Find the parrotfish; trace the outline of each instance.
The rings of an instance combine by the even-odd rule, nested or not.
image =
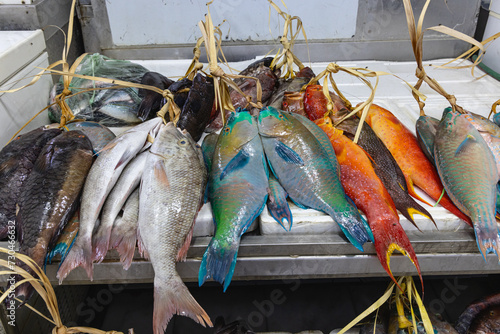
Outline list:
[[[485,258],[489,252],[495,252],[500,259],[500,243],[497,223],[495,219],[496,187],[498,175],[494,157],[481,135],[465,117],[457,112],[449,111],[441,121],[436,133],[434,148],[434,155],[439,175],[450,198],[459,209],[471,218],[479,250]]]
[[[270,215],[287,231],[291,230],[293,223],[293,219],[291,211],[288,204],[287,199],[288,195],[274,175],[270,174],[269,179],[269,195],[267,203],[267,207]]]
[[[49,255],[48,253],[45,262],[50,264],[53,258],[59,254],[61,258],[59,267],[63,263],[68,253],[71,248],[79,230],[79,211],[77,210],[74,215],[64,228],[57,241],[54,247],[51,249]]]
[[[19,210],[17,216],[17,228],[20,238],[20,247],[19,252],[29,256],[41,267],[50,248],[54,246],[60,233],[66,224],[74,215],[85,179],[93,161],[92,146],[90,140],[80,131],[65,132],[49,141],[44,147],[36,160],[32,171],[23,184],[20,196]],[[31,284],[24,284],[19,287],[17,296],[23,295],[28,299]]]
[[[439,124],[439,119],[434,118],[429,116],[421,116],[417,119],[416,126],[416,130],[417,138],[419,145],[423,152],[429,160],[435,167],[434,152],[434,140],[436,131]]]
[[[268,172],[261,140],[259,136],[256,119],[246,109],[232,114],[219,135],[213,155],[209,177],[208,196],[211,205],[216,228],[215,233],[206,250],[199,271],[199,284],[201,285],[208,279],[212,278],[224,285],[224,292],[231,282],[236,262],[241,237],[262,211],[267,200],[268,194]]]
[[[328,214],[339,226],[350,242],[361,251],[364,243],[370,240],[371,232],[368,226],[353,203],[348,199],[341,185],[339,178],[339,164],[329,156],[320,142],[308,128],[290,114],[278,110],[272,107],[267,107],[260,112],[259,119],[259,132],[269,164],[273,173],[287,192],[291,200],[301,208],[311,208]]]
[[[419,274],[421,276],[419,264],[416,255],[406,234],[399,222],[399,217],[392,199],[381,181],[374,171],[371,160],[361,148],[344,135],[341,131],[334,128],[329,117],[315,121],[328,136],[335,151],[340,167],[342,185],[347,195],[352,198],[357,207],[364,212],[373,233],[375,247],[380,262],[391,278],[396,281],[390,269],[390,257],[396,249],[408,257],[416,267]]]
[[[414,189],[414,185],[421,189],[434,200],[439,202],[442,206],[464,221],[471,225],[470,219],[459,210],[452,202],[446,193],[443,194],[443,186],[436,170],[432,163],[429,161],[420,147],[417,139],[413,133],[407,128],[389,111],[377,105],[372,104],[366,117],[366,121],[389,150],[404,174],[409,192],[414,197],[425,202],[416,193]]]
[[[204,326],[212,324],[208,315],[193,297],[177,272],[175,263],[186,259],[192,236],[194,223],[202,203],[207,176],[200,148],[187,132],[180,130],[170,121],[166,126],[162,127],[149,151],[139,191],[139,211],[137,235],[139,251],[146,258],[150,260],[154,270],[154,289],[153,334],[163,334],[169,322],[174,314],[187,316]]]
[[[59,135],[61,131],[57,129],[50,129],[38,128],[18,137],[5,146],[0,152],[0,239],[6,238],[9,230],[9,225],[14,231],[16,215],[16,207],[19,203],[21,187],[23,183],[32,171],[34,162],[38,157],[42,149],[48,141]]]

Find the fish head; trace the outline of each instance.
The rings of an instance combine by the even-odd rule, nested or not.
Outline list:
[[[443,114],[443,117],[439,125],[439,131],[442,135],[443,133],[450,134],[454,133],[461,134],[468,133],[468,129],[473,128],[469,121],[462,115],[459,112],[450,110],[448,111],[446,110],[452,108],[446,108]]]
[[[219,141],[219,146],[226,147],[224,146],[236,147],[240,147],[250,141],[258,135],[257,127],[255,119],[250,112],[245,109],[238,108],[238,110],[230,114],[225,125],[220,132]]]
[[[178,129],[174,123],[170,122],[163,126],[162,126],[153,144],[150,149],[151,153],[158,155],[164,158],[181,157],[188,154],[196,145],[193,139],[185,133]],[[162,145],[155,145],[157,141]]]
[[[258,118],[258,124],[259,132],[261,136],[272,137],[281,137],[289,135],[292,133],[292,123],[291,116],[284,112],[273,107],[266,107],[260,111]]]

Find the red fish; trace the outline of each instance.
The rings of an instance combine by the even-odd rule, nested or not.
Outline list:
[[[309,85],[305,91],[304,100],[304,107],[305,111],[309,118],[313,121],[324,117],[325,116],[324,112],[328,103],[328,99],[323,92],[323,87],[320,85]],[[342,109],[346,108],[340,97],[335,94],[330,92],[331,98],[334,104],[332,112],[336,112]]]
[[[367,116],[366,121],[384,143],[391,153],[403,172],[405,177],[410,195],[424,202],[416,193],[414,189],[415,185],[436,201],[442,196],[439,202],[441,205],[452,213],[472,226],[470,218],[460,211],[452,202],[446,193],[442,197],[443,191],[443,187],[438,174],[435,168],[425,155],[418,143],[416,136],[407,128],[389,111],[379,106],[372,104]]]
[[[391,278],[396,282],[390,268],[390,257],[396,249],[409,258],[415,266],[422,281],[419,264],[416,255],[408,238],[400,223],[396,208],[392,199],[374,170],[370,159],[362,148],[343,135],[343,131],[334,128],[330,119],[326,117],[314,122],[328,135],[333,147],[340,166],[341,182],[346,193],[354,202],[359,209],[365,213],[374,237],[376,251],[380,262]]]

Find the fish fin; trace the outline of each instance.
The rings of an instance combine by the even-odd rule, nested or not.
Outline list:
[[[413,182],[410,178],[408,178],[406,179],[407,183],[407,190],[410,195],[420,201],[430,206],[433,206],[416,193]]]
[[[182,246],[179,250],[176,261],[178,262],[182,262],[186,260],[187,254],[188,251],[191,244],[191,242],[193,234],[194,226],[194,221],[189,232],[186,237]]]
[[[215,237],[212,239],[205,252],[200,266],[198,279],[200,287],[207,280],[212,278],[223,285],[223,291],[225,292],[231,281],[237,260],[237,255],[241,237],[233,238],[228,245],[222,246]]]
[[[220,180],[222,180],[225,176],[234,171],[238,170],[242,168],[248,164],[250,155],[249,154],[246,150],[244,146],[228,163],[225,167],[220,176]]]
[[[301,209],[305,210],[310,209],[310,208],[300,203],[293,199],[294,198],[289,197],[294,204]]]
[[[279,157],[288,163],[293,163],[302,166],[304,165],[304,162],[300,156],[292,149],[277,139],[275,147],[275,150]]]
[[[157,161],[156,161],[153,168],[154,168],[154,174],[156,179],[162,184],[166,187],[170,187],[170,185],[167,174],[165,164],[163,160],[159,160]]]
[[[55,247],[53,247],[49,253],[47,253],[45,260],[44,266],[44,270],[45,270],[46,264],[51,264],[52,260],[55,256],[60,255],[62,258],[67,252],[69,247],[66,243],[62,242],[63,243],[57,243]],[[61,259],[61,263],[63,262]]]
[[[467,147],[469,145],[470,145],[477,140],[472,135],[468,134],[464,140],[458,147],[455,153],[455,155],[461,154]]]
[[[285,197],[276,199],[272,194],[270,190],[268,190],[269,194],[267,203],[267,207],[270,215],[287,231],[291,230],[293,223],[293,218],[287,201],[286,200],[287,195],[285,192]],[[285,226],[285,222],[288,226],[288,230]]]
[[[267,165],[268,165],[271,172],[276,179],[279,180],[279,179],[274,170],[272,166],[271,162],[266,155]]]
[[[105,151],[112,149],[116,146],[118,142],[116,141],[111,141],[98,152],[95,154],[99,154]]]
[[[474,221],[474,230],[478,247],[482,255],[484,260],[486,261],[486,255],[490,253],[495,253],[500,260],[500,239],[497,222],[494,219],[492,225],[482,221]]]
[[[395,250],[401,252],[404,256],[408,257],[415,267],[416,268],[421,281],[423,281],[420,268],[417,257],[411,244],[404,230],[398,221],[396,220],[392,222],[389,221],[380,223],[382,224],[381,228],[373,228],[375,241],[374,244],[380,262],[393,281],[397,283],[396,279],[394,277],[390,268],[390,259]]]
[[[132,233],[131,234],[123,237],[117,245],[116,248],[120,256],[120,261],[122,264],[124,269],[127,270],[130,268],[134,256],[137,239],[136,234]]]
[[[101,220],[101,223],[96,234],[94,234],[92,242],[93,247],[92,248],[92,260],[101,263],[106,255],[109,248],[109,241],[111,233],[112,226],[105,226]]]
[[[372,243],[374,242],[374,237],[371,229],[368,222],[367,221],[361,214],[354,202],[348,195],[345,196],[347,200],[352,206],[358,210],[359,216],[363,225],[364,228],[367,233],[369,238]]]
[[[184,315],[192,319],[203,326],[214,327],[208,315],[193,297],[178,275],[174,273],[169,280],[161,282],[155,278],[154,291],[153,334],[163,334],[165,331],[170,320],[174,314]]]
[[[135,155],[136,157],[137,152],[129,149],[127,149],[123,154],[115,167],[115,170],[119,168],[121,166],[128,163]]]
[[[415,222],[414,219],[414,215],[417,214],[421,215],[431,220],[434,224],[437,228],[437,226],[433,218],[429,212],[413,200],[403,207],[401,205],[398,209],[404,217],[405,217],[421,232],[422,232]]]
[[[140,230],[138,227],[137,232],[137,242],[138,250],[140,254],[144,259],[149,260],[149,254],[142,240],[140,232]]]
[[[64,261],[59,268],[56,276],[59,280],[60,285],[64,279],[71,271],[77,267],[82,266],[86,271],[88,276],[91,281],[93,280],[93,264],[91,260],[92,255],[91,244],[91,240],[83,240],[83,238],[77,238],[75,243]]]

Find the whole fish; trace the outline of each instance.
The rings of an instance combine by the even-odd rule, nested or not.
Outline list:
[[[101,150],[112,140],[117,136],[109,129],[104,125],[94,122],[81,121],[83,122],[74,122],[68,123],[64,126],[70,131],[78,130],[81,131],[88,137],[92,144],[94,153],[98,155]]]
[[[66,225],[62,231],[54,247],[52,247],[46,257],[45,263],[51,264],[52,260],[55,256],[60,255],[61,258],[59,267],[63,263],[68,253],[71,248],[79,230],[79,210],[77,210],[71,219]]]
[[[279,79],[278,88],[274,92],[270,98],[268,102],[268,106],[271,106],[277,109],[281,109],[285,93],[286,92],[297,92],[301,90],[303,86],[309,83],[311,77],[307,76],[305,77],[296,77],[292,79]]]
[[[45,258],[49,249],[54,246],[60,233],[66,224],[73,216],[76,210],[81,190],[93,160],[92,147],[90,140],[82,133],[78,131],[72,131],[63,133],[49,141],[43,148],[34,164],[33,170],[23,184],[20,195],[19,210],[17,217],[17,228],[20,235],[20,247],[19,252],[29,256],[41,267],[44,263]],[[31,284],[24,284],[19,287],[17,296],[29,297]]]
[[[269,194],[267,202],[267,206],[269,213],[286,231],[290,231],[292,227],[293,223],[293,219],[291,211],[288,204],[287,199],[288,195],[274,175],[270,174],[269,177]]]
[[[389,111],[375,104],[372,104],[366,116],[366,122],[383,142],[389,150],[404,174],[410,195],[422,201],[423,201],[414,190],[414,185],[421,189],[435,201],[439,200],[439,204],[470,225],[472,225],[470,219],[459,210],[452,202],[446,193],[443,194],[443,186],[434,165],[429,161],[421,149],[415,136],[411,131],[407,128]]]
[[[189,78],[184,78],[180,80],[173,83],[169,88],[169,89],[174,95],[174,101],[178,107],[182,110],[183,107],[187,100],[189,91],[193,83],[193,81],[188,79]]]
[[[100,224],[94,233],[92,238],[93,252],[93,261],[102,262],[109,248],[109,244],[111,233],[115,220],[130,194],[139,186],[143,171],[146,165],[146,160],[149,153],[146,151],[139,154],[126,165],[116,183],[107,197],[102,209]]]
[[[304,111],[310,120],[314,121],[318,119],[323,118],[328,111],[326,107],[328,103],[328,100],[323,91],[323,87],[320,85],[308,85],[305,91],[303,103],[304,107]],[[330,91],[331,98],[334,104],[331,112],[336,113],[341,110],[346,108],[340,97]]]
[[[284,95],[282,105],[282,110],[285,111],[292,113],[296,113],[300,114],[304,116],[307,116],[304,109],[304,100],[303,102],[305,92],[304,92],[298,91],[300,92],[285,92]]]
[[[399,218],[393,201],[380,179],[376,174],[371,161],[363,150],[342,134],[342,131],[334,128],[329,118],[325,117],[316,121],[319,126],[328,136],[335,151],[340,167],[340,180],[347,195],[352,198],[357,207],[364,212],[373,233],[375,247],[380,262],[393,281],[396,281],[390,269],[390,258],[394,250],[398,250],[409,258],[415,266],[421,278],[420,268],[417,257],[405,232],[399,222]]]
[[[248,66],[246,69],[239,73],[239,75],[247,76],[255,78],[260,82],[262,93],[261,98],[261,102],[265,105],[271,96],[278,84],[278,80],[275,73],[269,67],[273,58],[267,57]],[[242,92],[251,97],[252,102],[257,102],[257,85],[256,80],[248,78],[236,78],[234,81],[236,85],[240,88]],[[247,107],[248,102],[245,97],[235,90],[231,88],[230,93],[230,97],[234,107],[236,108],[240,107],[243,108]],[[254,114],[258,113],[258,108],[250,108],[251,113]]]
[[[125,203],[123,209],[123,213],[121,217],[117,217],[114,223],[109,242],[110,248],[116,248],[120,256],[120,260],[125,270],[128,270],[132,262],[136,246],[137,236],[137,230],[139,210],[139,188],[137,188],[129,197]]]
[[[262,211],[268,196],[268,173],[261,141],[258,134],[257,121],[248,111],[245,110],[231,114],[225,126],[221,131],[213,154],[209,177],[208,194],[216,227],[214,236],[205,251],[199,271],[199,282],[200,286],[208,279],[212,278],[224,285],[224,292],[231,282],[236,262],[241,237]]]
[[[494,294],[482,298],[471,303],[460,315],[455,325],[455,328],[459,334],[476,333],[478,334],[483,333],[497,333],[493,330],[498,330],[500,327],[500,294]],[[481,326],[481,323],[486,326],[494,325],[489,328],[483,328],[481,333],[477,327]]]
[[[299,121],[289,114],[268,106],[260,112],[259,119],[259,131],[267,158],[273,173],[287,192],[291,200],[301,208],[310,208],[321,211],[331,216],[333,220],[337,222],[349,241],[356,247],[361,250],[364,243],[370,239],[370,233],[369,228],[363,220],[357,209],[346,196],[339,180],[339,165],[328,154],[315,136]]]
[[[393,200],[398,211],[418,228],[413,219],[413,214],[420,214],[434,221],[430,213],[413,199],[408,192],[406,180],[403,173],[391,153],[369,125],[365,123],[362,128],[360,136],[357,144],[364,150],[372,160],[372,164],[378,177],[379,177]],[[342,130],[347,137],[352,140],[359,124],[359,117],[352,117],[345,120],[336,127]],[[331,114],[330,117],[334,123],[344,117],[345,113],[341,111],[336,114]]]
[[[478,246],[484,258],[489,252],[494,252],[500,257],[500,243],[497,224],[495,218],[496,186],[498,175],[494,158],[486,143],[480,134],[464,116],[456,112],[448,112],[441,121],[436,133],[434,148],[434,155],[439,175],[450,198],[459,209],[471,218]]]
[[[82,196],[80,214],[80,228],[78,236],[71,250],[66,259],[59,269],[57,275],[58,279],[61,281],[68,275],[70,271],[79,266],[83,266],[89,276],[92,280],[92,234],[99,214],[107,196],[117,181],[121,173],[130,160],[132,160],[144,147],[149,134],[154,138],[159,129],[162,124],[161,118],[157,117],[134,127],[118,136],[105,147],[92,166],[86,181]]]
[[[34,163],[46,143],[61,133],[59,129],[45,129],[42,127],[33,130],[16,138],[4,147],[0,152],[0,240],[6,238],[8,234],[9,226],[14,227],[16,216],[16,206],[19,203],[21,187],[24,182],[31,172]]]
[[[143,121],[150,119],[156,116],[156,113],[160,110],[162,105],[163,96],[154,91],[146,89],[140,88],[138,91],[139,96],[143,98],[138,108],[137,113],[137,117]],[[161,74],[156,72],[148,72],[143,75],[141,80],[141,84],[153,86],[159,88],[163,90],[168,89],[174,82],[173,80],[169,79]]]
[[[180,129],[184,129],[188,131],[195,141],[199,140],[205,129],[211,120],[211,115],[215,97],[213,80],[200,74],[197,74],[194,79],[188,94],[187,100],[182,109],[177,125]]]
[[[417,119],[416,126],[416,130],[417,138],[419,145],[423,152],[431,163],[435,166],[434,153],[434,140],[436,131],[439,124],[439,120],[435,118],[428,116],[421,116]]]
[[[154,296],[153,329],[155,334],[164,333],[169,321],[174,314],[184,315],[203,325],[213,326],[209,317],[192,296],[175,269],[175,262],[185,260],[191,239],[194,221],[201,206],[207,177],[201,151],[189,134],[181,133],[173,123],[168,123],[159,133],[150,150],[143,175],[140,190],[140,196],[138,230],[138,239],[139,249],[151,262],[155,273],[154,282]]]

